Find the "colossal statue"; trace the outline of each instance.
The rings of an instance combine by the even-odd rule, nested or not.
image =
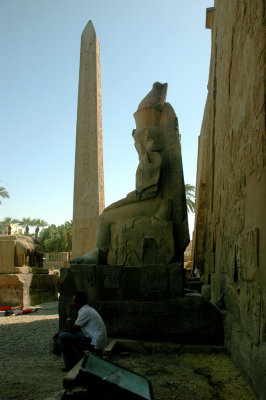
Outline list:
[[[136,126],[132,133],[135,145],[139,158],[139,162],[136,173],[136,188],[124,198],[110,205],[99,215],[96,242],[96,249],[89,253],[71,260],[71,264],[105,264],[133,266],[143,264],[168,264],[182,260],[184,251],[189,241],[188,223],[181,153],[180,138],[177,117],[171,105],[165,101],[167,89],[167,84],[156,82],[151,90],[140,103],[134,115]]]

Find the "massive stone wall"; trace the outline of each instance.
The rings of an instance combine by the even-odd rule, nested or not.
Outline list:
[[[213,9],[207,9],[207,27],[211,28],[212,42],[208,92],[199,144],[197,184],[197,198],[194,237],[193,263],[199,265],[203,273],[202,281],[211,284],[211,301],[225,310],[226,344],[234,360],[253,385],[260,399],[266,399],[266,314],[266,217],[265,126],[265,78],[264,74],[265,40],[265,2],[261,0],[216,0]]]

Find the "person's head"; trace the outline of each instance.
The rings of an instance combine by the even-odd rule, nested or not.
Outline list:
[[[74,307],[78,310],[84,305],[87,304],[87,296],[85,292],[78,292],[74,294],[73,299],[73,303]]]

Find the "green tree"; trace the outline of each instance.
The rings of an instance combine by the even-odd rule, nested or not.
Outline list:
[[[194,213],[195,209],[195,186],[189,184],[185,184],[185,191],[186,195],[187,209],[188,213],[190,212]]]
[[[0,221],[0,231],[5,230],[3,229],[8,228],[8,234],[11,234],[11,225],[14,224],[15,224],[19,222],[18,219],[14,219],[11,217],[5,217],[4,220]]]
[[[34,223],[34,220],[28,217],[29,218],[22,218],[22,219],[17,221],[19,225],[20,226],[25,229],[26,232],[24,233],[27,235],[29,235],[29,226],[34,226],[33,221]]]
[[[3,198],[8,198],[10,197],[8,192],[7,191],[4,187],[0,187],[0,197]],[[2,204],[1,200],[0,199],[0,204]]]
[[[35,232],[35,236],[37,239],[39,232],[40,228],[43,227],[48,226],[48,223],[45,221],[41,219],[33,219],[31,222],[32,226],[36,226]]]
[[[44,229],[40,232],[39,239],[43,246],[45,252],[65,252],[69,251],[68,242],[68,237],[69,235],[70,246],[70,250],[72,245],[72,221],[67,221],[63,224],[57,226],[53,224]]]

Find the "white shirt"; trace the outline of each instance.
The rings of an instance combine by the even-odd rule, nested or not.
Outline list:
[[[88,305],[84,305],[79,309],[78,313],[78,317],[76,321],[75,320],[75,325],[80,326],[83,334],[91,339],[91,344],[97,349],[102,349],[106,346],[107,340],[107,334],[105,325],[101,317],[97,311]]]

